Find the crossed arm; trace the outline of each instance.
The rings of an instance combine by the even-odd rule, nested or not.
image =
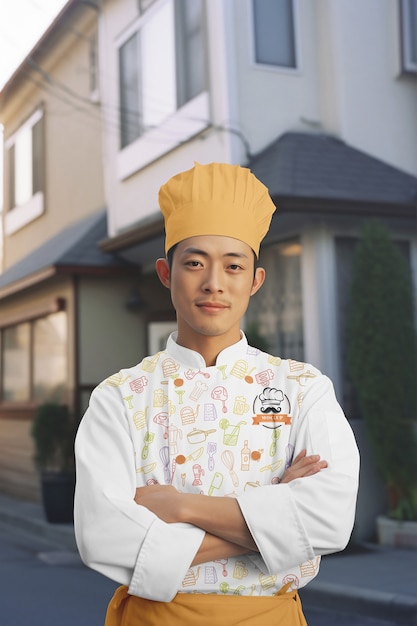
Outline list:
[[[226,497],[213,497],[197,494],[179,493],[174,487],[167,485],[153,485],[136,489],[135,502],[145,507],[166,523],[186,522],[203,529],[206,533],[202,543],[192,563],[194,565],[216,559],[236,556],[245,553],[258,551],[257,547],[244,519],[238,503],[234,498]],[[302,450],[282,477],[281,483],[288,483],[295,479],[313,475],[327,467],[327,462],[320,459],[320,455],[313,455],[307,456],[306,450]]]

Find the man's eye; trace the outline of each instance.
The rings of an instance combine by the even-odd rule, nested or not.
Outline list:
[[[229,266],[229,270],[230,268],[231,270],[236,271],[242,269],[241,265],[233,264]]]
[[[186,265],[192,267],[197,267],[201,265],[201,261],[191,260],[186,262]]]

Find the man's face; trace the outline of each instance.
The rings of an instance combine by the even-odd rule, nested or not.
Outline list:
[[[248,245],[234,238],[210,235],[191,237],[179,243],[174,252],[171,272],[165,260],[161,259],[157,261],[157,272],[163,284],[170,288],[172,301],[177,314],[178,330],[178,342],[182,345],[192,347],[204,337],[221,337],[225,347],[239,341],[241,320],[247,308],[250,297],[260,288],[264,279],[264,270],[258,267],[254,275],[254,253]]]

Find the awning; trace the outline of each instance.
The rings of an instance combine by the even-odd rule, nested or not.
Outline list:
[[[134,268],[132,264],[113,253],[104,252],[98,247],[98,242],[107,236],[107,216],[106,211],[101,211],[74,224],[60,232],[38,248],[9,268],[0,276],[0,299],[57,274],[62,273],[79,274],[118,273]]]

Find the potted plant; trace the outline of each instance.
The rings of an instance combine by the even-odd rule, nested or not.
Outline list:
[[[73,504],[75,483],[74,441],[75,437],[75,425],[69,409],[66,405],[48,401],[37,408],[32,425],[31,433],[34,441],[35,450],[34,459],[35,464],[40,473],[42,498],[46,519],[51,523],[68,523],[73,521]]]
[[[366,224],[355,254],[348,317],[348,365],[374,454],[376,466],[382,478],[387,497],[387,515],[379,517],[376,525],[389,525],[394,534],[393,543],[417,546],[417,443],[416,428],[417,406],[416,382],[417,378],[417,345],[413,305],[413,291],[411,273],[407,263],[396,244],[392,242],[385,226],[376,220]],[[383,532],[380,528],[378,532],[381,541]]]

